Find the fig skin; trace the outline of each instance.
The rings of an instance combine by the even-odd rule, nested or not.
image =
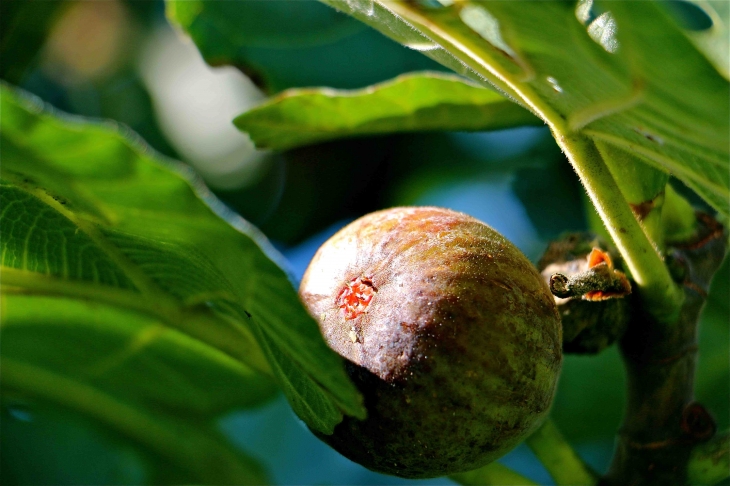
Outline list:
[[[331,435],[316,434],[344,456],[372,470],[408,478],[428,478],[471,470],[486,465],[508,452],[539,426],[550,409],[561,365],[561,326],[555,302],[543,278],[521,252],[491,227],[465,214],[432,206],[388,209],[364,216],[338,232],[319,249],[300,283],[300,297],[319,324],[328,345],[346,359],[348,374],[364,396],[368,417],[363,421],[346,416]],[[357,289],[372,286],[372,299],[356,316],[342,307],[344,290],[349,285]]]

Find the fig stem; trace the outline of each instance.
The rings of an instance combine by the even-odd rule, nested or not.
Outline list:
[[[487,486],[491,485],[508,486],[536,486],[539,484],[499,463],[494,462],[482,467],[471,471],[450,475],[449,478],[459,484],[466,486]]]
[[[627,265],[633,279],[637,285],[644,309],[660,323],[676,323],[683,300],[683,293],[673,280],[669,271],[656,247],[643,230],[593,141],[581,135],[561,133],[553,126],[553,131],[557,142],[568,158],[579,177],[600,217]]]
[[[578,455],[564,437],[551,419],[547,419],[525,442],[542,464],[555,482],[557,486],[568,485],[595,485],[598,481],[598,474],[591,469]]]

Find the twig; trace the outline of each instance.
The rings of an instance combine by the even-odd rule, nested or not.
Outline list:
[[[449,476],[452,480],[459,484],[466,486],[535,486],[538,484],[503,465],[495,462],[481,468],[474,470]]]
[[[552,421],[548,419],[541,427],[526,440],[527,445],[544,466],[558,486],[569,485],[596,485],[598,478],[597,474],[584,463],[563,436]]]

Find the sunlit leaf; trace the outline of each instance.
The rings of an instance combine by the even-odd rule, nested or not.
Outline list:
[[[228,213],[181,165],[162,159],[113,125],[95,124],[49,114],[38,103],[3,86],[1,123],[2,163],[2,211],[3,358],[18,364],[16,375],[3,372],[2,379],[14,376],[12,386],[23,391],[26,369],[57,376],[146,416],[152,412],[210,420],[223,412],[260,403],[274,393],[270,378],[275,377],[296,410],[311,427],[326,433],[346,414],[363,415],[359,394],[346,376],[339,357],[326,346],[313,319],[304,310],[289,279],[274,261],[278,257],[263,237],[245,221]]]
[[[531,109],[549,123],[629,151],[645,163],[676,176],[696,191],[726,217],[730,214],[730,172],[728,166],[730,139],[730,91],[728,83],[663,11],[651,2],[606,2],[596,19],[585,15],[593,2],[584,0],[577,5],[569,2],[429,1],[398,2],[363,0],[322,0],[327,3],[356,17],[395,39],[411,43],[416,35],[435,46],[428,53],[448,53],[452,60],[439,59],[456,70],[461,64]]]
[[[404,75],[386,83],[355,91],[340,91],[328,89],[292,89],[241,115],[235,121],[236,126],[249,134],[258,147],[284,150],[299,146],[338,138],[398,132],[410,132],[436,130],[458,131],[500,129],[523,125],[542,125],[543,122],[526,110],[491,90],[465,82],[460,77],[434,73]]]

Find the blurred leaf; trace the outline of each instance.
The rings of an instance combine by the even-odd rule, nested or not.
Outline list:
[[[213,59],[231,57],[243,46],[294,48],[331,43],[364,28],[360,23],[313,2],[282,3],[278,2],[207,2],[203,0],[167,1],[167,15],[187,30],[194,25],[194,29],[211,36],[210,41],[203,44],[204,56]]]
[[[698,343],[700,351],[698,355],[697,374],[695,381],[696,393],[696,398],[709,409],[716,420],[719,431],[730,427],[730,367],[728,367],[728,356],[730,356],[730,327],[727,320],[730,312],[730,258],[726,258],[723,264],[714,276],[706,304],[701,317]]]
[[[284,272],[270,259],[276,257],[262,236],[246,222],[230,214],[224,222],[222,206],[179,165],[163,160],[113,127],[50,116],[38,104],[2,86],[3,191],[2,244],[4,327],[4,357],[18,363],[18,369],[51,374],[114,400],[144,416],[152,410],[210,418],[224,411],[259,403],[275,391],[260,374],[274,374],[300,416],[313,428],[329,433],[344,413],[362,416],[361,398],[346,376],[339,357],[326,346],[313,319],[307,315]],[[14,387],[23,389],[25,374],[2,375],[15,377]]]
[[[236,118],[234,122],[239,129],[248,133],[259,148],[284,150],[299,146],[337,138],[387,133],[442,130],[460,131],[500,129],[523,125],[543,125],[542,121],[524,109],[491,90],[467,83],[457,76],[433,73],[406,74],[388,82],[356,91],[337,91],[329,89],[296,89],[287,91]]]
[[[54,290],[49,279],[42,280],[32,275],[19,275],[17,270],[3,266],[3,357],[46,369],[58,371],[93,383],[96,388],[144,407],[192,417],[212,417],[234,408],[256,406],[274,394],[270,381],[230,356],[182,332],[160,318],[132,309],[103,303],[104,297],[94,299],[94,290],[74,285],[76,289]],[[55,233],[60,238],[75,230],[73,226],[62,227],[57,219],[55,227],[39,223],[30,232],[37,233],[36,245],[47,235],[51,251],[63,252],[60,248],[55,248],[50,237]],[[22,206],[39,210],[41,215],[49,209],[34,207],[32,200],[7,196],[18,191],[6,185],[3,189],[3,206]],[[3,247],[7,254],[16,251],[15,241],[19,232],[14,224],[2,227],[8,241]],[[15,215],[5,217],[26,219],[32,216],[28,213],[9,211]],[[190,316],[191,320],[198,319],[198,326],[210,325],[202,314],[198,317]],[[97,268],[101,274],[101,255],[97,254]],[[77,294],[49,297],[40,294]],[[89,240],[85,252],[93,254]],[[74,263],[69,249],[69,265]],[[94,301],[83,300],[85,294]],[[10,260],[6,255],[4,266]],[[75,348],[84,351],[72,353]],[[30,247],[29,257],[34,253]]]
[[[20,81],[28,68],[35,60],[45,40],[49,29],[53,22],[67,4],[62,0],[45,1],[29,0],[3,0],[0,4],[0,77],[15,84]]]
[[[593,356],[565,355],[558,390],[552,409],[551,416],[570,442],[589,441],[599,439],[613,439],[621,421],[625,397],[625,378],[621,361],[617,348],[613,346],[597,355]]]
[[[272,93],[291,87],[310,86],[328,86],[347,89],[360,87],[394,77],[403,72],[428,69],[440,69],[439,65],[393,42],[359,22],[314,1],[290,2],[220,2],[176,0],[166,0],[169,20],[191,36],[207,63],[213,66],[231,65],[240,69],[265,91]]]
[[[392,167],[394,137],[374,137],[339,140],[303,147],[272,155],[265,177],[255,186],[218,194],[222,199],[255,224],[271,239],[281,243],[293,244],[341,220],[376,210],[383,205],[387,186],[392,179],[386,171]]]
[[[32,403],[3,394],[0,419],[3,425],[3,433],[0,437],[0,482],[5,485],[16,484],[35,485],[46,484],[50,485],[93,484],[137,485],[149,483],[150,472],[140,451],[134,447],[130,441],[102,430],[91,421],[78,414],[55,407],[48,407],[36,401]]]
[[[8,393],[18,393],[36,400],[47,402],[78,412],[123,437],[130,439],[147,452],[158,459],[150,464],[159,473],[174,474],[188,482],[231,484],[260,484],[266,481],[261,467],[253,460],[239,452],[210,424],[194,422],[158,412],[153,409],[136,406],[113,395],[81,378],[60,370],[39,366],[31,362],[3,356],[0,360],[2,368],[3,401]]]
[[[567,231],[582,231],[586,226],[586,218],[581,196],[584,192],[571,167],[565,163],[565,159],[554,144],[549,148],[544,144],[527,156],[535,162],[530,166],[518,168],[514,178],[513,190],[522,203],[533,225],[544,241],[557,238],[561,234]]]
[[[113,76],[90,83],[63,85],[57,80],[50,78],[45,70],[35,69],[24,80],[22,87],[60,110],[87,117],[111,119],[130,128],[144,139],[146,143],[164,155],[176,158],[176,154],[163,134],[156,118],[151,96],[144,85],[137,70],[130,66],[126,66],[121,70],[116,72]]]
[[[452,54],[453,60],[444,63],[450,66],[464,64],[494,85],[565,131],[578,131],[589,137],[630,151],[646,163],[673,174],[695,190],[725,217],[730,216],[730,112],[728,83],[686,37],[661,9],[651,2],[606,2],[606,11],[586,26],[581,23],[590,19],[580,11],[593,2],[581,2],[577,11],[571,2],[479,2],[467,0],[448,4],[426,0],[399,2],[321,0],[356,17],[401,42],[419,36],[435,46],[428,53],[439,49]]]

